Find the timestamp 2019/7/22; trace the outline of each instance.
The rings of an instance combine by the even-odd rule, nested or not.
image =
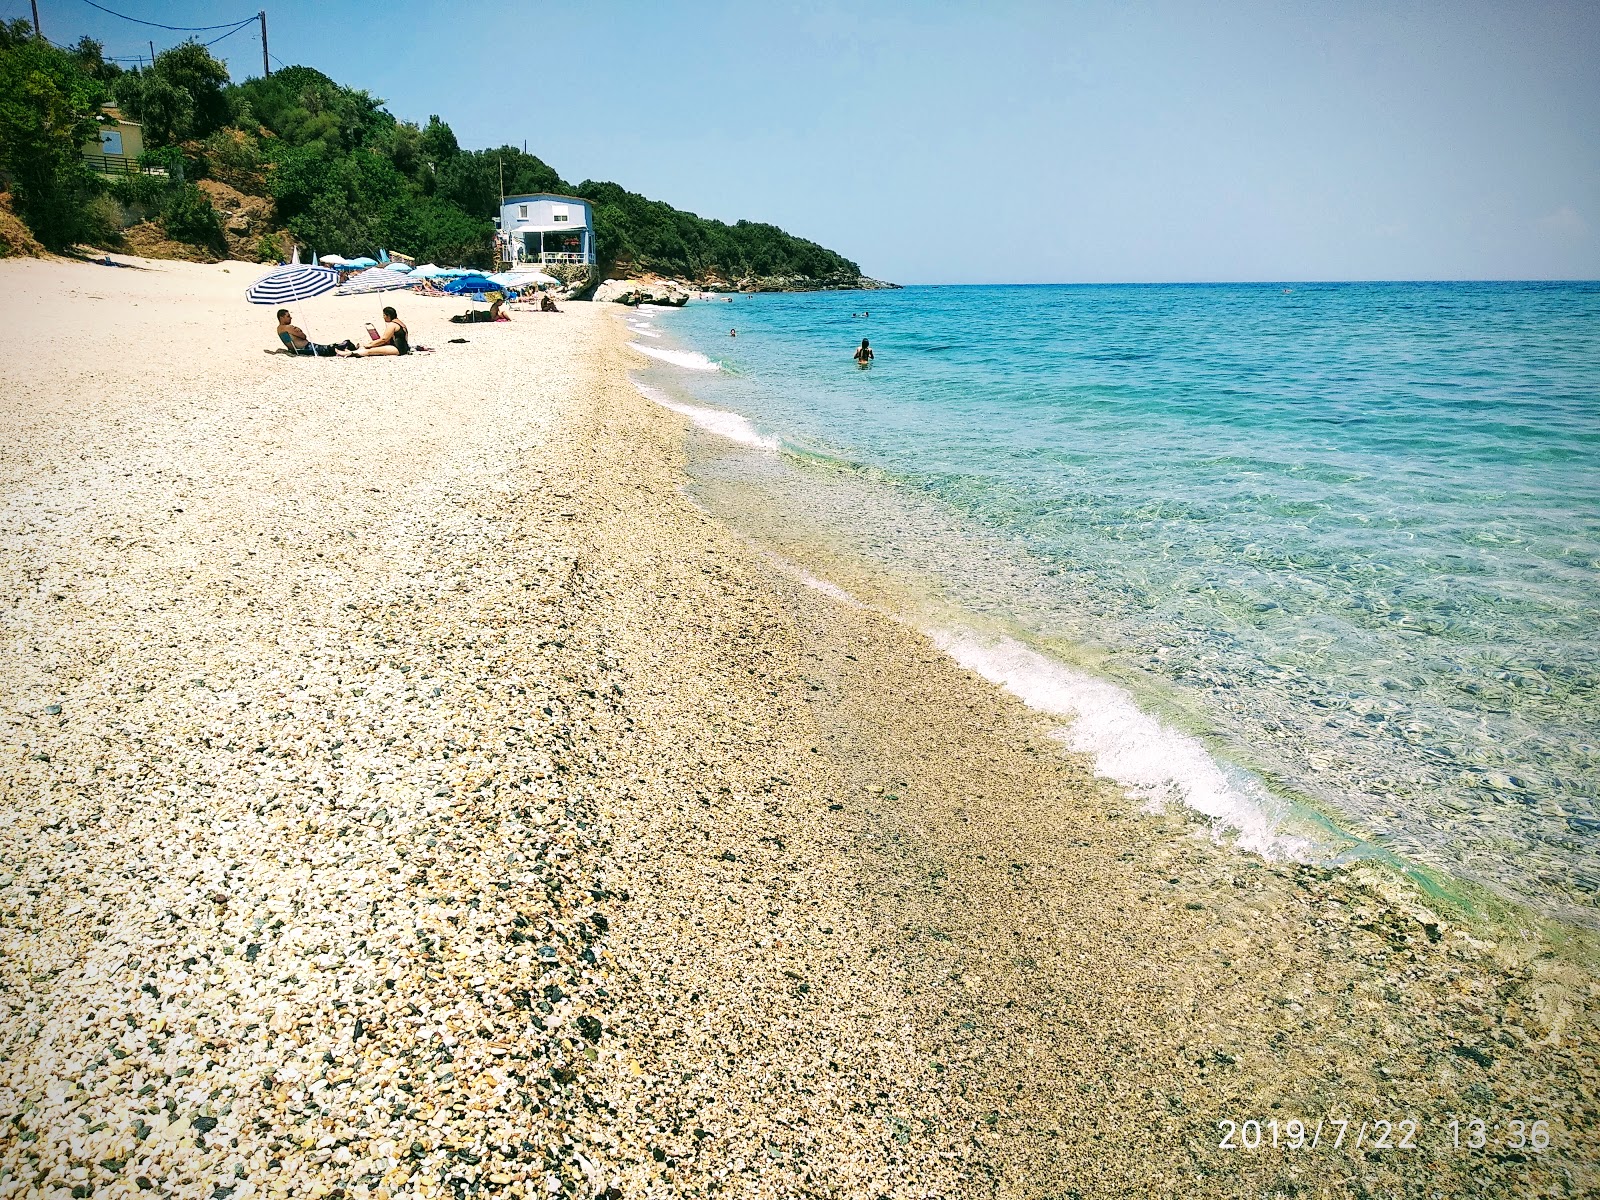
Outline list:
[[[1507,1150],[1537,1154],[1546,1151],[1552,1142],[1549,1121],[1529,1118],[1495,1120],[1474,1116],[1456,1116],[1429,1124],[1418,1118],[1364,1119],[1324,1117],[1313,1119],[1224,1119],[1216,1122],[1219,1150],[1251,1152],[1265,1149],[1304,1150],[1414,1151],[1429,1148],[1464,1151]]]

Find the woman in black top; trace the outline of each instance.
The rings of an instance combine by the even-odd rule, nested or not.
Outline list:
[[[386,355],[405,355],[411,353],[407,326],[398,318],[396,308],[386,307],[382,310],[385,321],[385,331],[381,336],[366,347],[341,355],[345,357],[360,357]]]

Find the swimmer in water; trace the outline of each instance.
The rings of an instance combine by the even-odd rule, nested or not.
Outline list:
[[[863,338],[859,347],[854,354],[854,358],[858,365],[863,368],[868,367],[874,358],[874,354],[869,345],[868,339]]]

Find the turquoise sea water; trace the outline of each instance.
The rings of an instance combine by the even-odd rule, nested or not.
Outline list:
[[[636,344],[658,354],[635,377],[654,397],[691,410],[710,431],[695,461],[701,497],[760,535],[806,531],[920,583],[939,603],[911,613],[965,661],[1073,720],[1070,742],[1099,756],[1104,771],[1156,799],[1181,799],[1235,827],[1253,847],[1308,856],[1395,855],[1589,925],[1600,918],[1600,284],[1396,284],[907,288],[898,292],[760,296],[635,314]],[[872,370],[856,370],[850,352],[865,335],[878,355]]]

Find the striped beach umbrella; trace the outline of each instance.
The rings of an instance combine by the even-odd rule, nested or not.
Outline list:
[[[351,277],[337,292],[338,295],[354,295],[401,289],[413,286],[415,281],[403,273],[380,267],[374,267]]]
[[[288,265],[268,272],[248,287],[245,294],[248,302],[261,305],[277,305],[296,303],[331,290],[339,285],[339,272],[324,268],[299,265]]]

